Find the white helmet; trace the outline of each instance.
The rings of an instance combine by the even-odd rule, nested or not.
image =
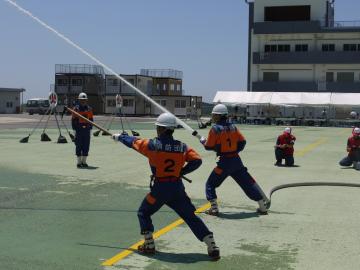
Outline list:
[[[291,127],[286,127],[284,130],[285,133],[291,134],[292,130]]]
[[[165,127],[169,129],[173,129],[177,126],[177,122],[175,116],[169,113],[162,113],[157,119],[155,123],[156,127],[157,126]]]
[[[88,98],[86,93],[83,92],[79,94],[78,99],[81,100],[87,100]]]
[[[355,127],[353,130],[353,134],[355,134],[359,136],[360,134],[360,128],[359,127]]]
[[[226,106],[222,104],[217,104],[217,105],[213,107],[212,112],[212,114],[222,115],[226,115],[228,114],[228,110]]]

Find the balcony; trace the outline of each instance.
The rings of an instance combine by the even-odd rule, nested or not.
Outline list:
[[[283,81],[279,82],[252,82],[252,91],[257,92],[330,92],[351,93],[360,93],[360,82],[347,83],[341,82],[315,82],[293,81]]]
[[[316,33],[321,31],[321,25],[319,21],[295,21],[291,22],[255,22],[254,25],[254,34],[276,34],[297,33]]]
[[[261,53],[257,52],[253,53],[253,64],[360,64],[360,52],[356,51],[335,51],[331,52],[315,51],[310,51],[308,52],[283,52],[265,53]]]
[[[273,22],[269,21],[267,22],[255,22],[253,28],[255,34],[276,34],[299,33],[317,33],[340,32],[360,32],[360,21],[336,21],[328,23],[320,21],[303,21]]]
[[[326,88],[328,92],[337,92],[354,93],[360,93],[360,82],[347,83],[339,82],[333,82],[329,83],[326,83]]]

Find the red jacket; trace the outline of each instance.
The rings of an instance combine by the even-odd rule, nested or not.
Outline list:
[[[354,136],[354,135],[350,137],[349,136],[347,143],[347,151],[349,152],[349,156],[352,155],[355,149],[360,148],[360,137],[358,136]]]
[[[285,155],[287,155],[291,156],[294,154],[294,150],[293,146],[295,142],[296,138],[296,137],[288,133],[284,132],[284,133],[278,136],[276,144],[277,147],[284,145],[286,145],[285,149],[284,147],[283,150]]]

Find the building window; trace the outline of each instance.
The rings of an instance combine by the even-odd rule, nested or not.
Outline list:
[[[357,44],[344,44],[343,46],[343,50],[346,51],[356,51],[357,49]]]
[[[107,106],[110,107],[115,107],[116,106],[116,102],[115,99],[109,99],[111,100],[107,100]]]
[[[337,75],[337,82],[351,83],[354,82],[354,72],[338,72]]]
[[[358,44],[358,51],[360,51],[360,44]]]
[[[277,45],[265,45],[265,52],[277,52]]]
[[[263,81],[266,82],[278,82],[279,80],[279,72],[264,72],[263,75]]]
[[[157,88],[156,86],[157,90],[160,90],[160,84],[157,84]]]
[[[13,102],[6,102],[6,107],[9,108],[13,108]]]
[[[293,6],[295,5],[291,6],[272,6],[264,7],[264,21],[286,21],[284,22],[291,21],[310,21],[311,15],[311,6],[309,5],[301,5]]]
[[[123,99],[123,107],[133,107],[134,105],[134,100],[132,99]]]
[[[181,91],[181,84],[177,84],[176,87],[177,85],[177,91]]]
[[[127,79],[127,80],[130,84],[134,85],[134,79]]]
[[[335,51],[335,44],[322,44],[322,51]]]
[[[278,52],[290,52],[290,45],[284,44],[280,44],[282,45],[278,45]]]
[[[112,82],[112,86],[118,86],[118,80],[117,79],[113,79]]]
[[[57,85],[62,86],[66,86],[67,84],[67,80],[65,79],[57,79]]]
[[[334,72],[326,72],[326,82],[334,82]]]
[[[72,79],[71,81],[71,85],[74,86],[81,86],[82,84],[82,80],[80,79]]]
[[[180,100],[175,100],[175,108],[180,108]]]
[[[170,90],[173,91],[175,90],[175,85],[174,84],[170,84]]]
[[[163,87],[163,91],[166,91],[166,84],[164,82]]]
[[[308,50],[308,45],[306,44],[296,44],[295,47],[295,51],[298,52],[307,52]]]
[[[277,52],[277,45],[265,45],[265,50],[263,51],[268,52]]]
[[[158,104],[164,107],[166,107],[166,100],[155,100]]]
[[[175,100],[175,108],[186,108],[186,100]]]

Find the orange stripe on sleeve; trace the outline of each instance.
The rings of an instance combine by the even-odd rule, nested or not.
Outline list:
[[[185,161],[186,161],[189,162],[187,161],[197,160],[201,159],[200,155],[193,149],[192,148],[188,148],[188,149],[185,154]]]
[[[150,152],[148,147],[149,141],[148,139],[136,139],[133,143],[133,148],[140,153],[147,157],[149,156],[149,152]]]
[[[209,132],[207,140],[205,144],[205,147],[212,148],[214,148],[216,144],[217,135],[216,134],[214,130],[212,128]]]

